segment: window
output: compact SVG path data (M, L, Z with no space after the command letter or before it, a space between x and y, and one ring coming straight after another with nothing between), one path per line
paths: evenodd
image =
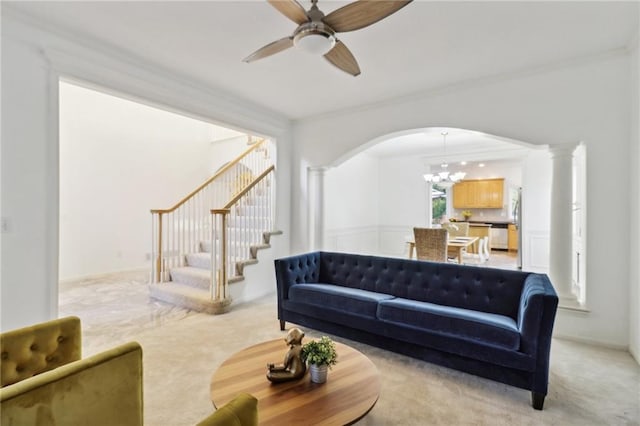
M431 189L432 205L432 224L440 224L442 220L446 218L447 214L447 199L449 188L437 184L433 184Z

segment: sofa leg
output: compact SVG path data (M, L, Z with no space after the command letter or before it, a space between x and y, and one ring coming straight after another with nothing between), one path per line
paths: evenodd
M538 410L542 410L543 408L544 400L546 395L541 393L536 392L532 392L532 405L534 409Z
M285 330L285 321L283 320L279 320L280 326L280 330L283 331Z

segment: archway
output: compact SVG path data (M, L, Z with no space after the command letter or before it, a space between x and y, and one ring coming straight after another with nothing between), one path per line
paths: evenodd
M337 159L325 173L325 224L324 247L329 250L352 251L389 256L406 256L406 237L411 235L413 226L431 226L431 190L421 175L438 167L444 159L456 170L465 170L469 179L504 177L504 199L501 208L474 209L477 216L474 220L505 224L515 220L513 208L519 188L524 188L525 194L533 197L529 206L549 205L549 201L544 199L549 193L551 164L545 146L532 145L525 142L465 129L437 127L429 127L395 132L375 138ZM548 229L549 216L548 211L545 218L536 217L536 221L519 227L523 232L520 241L524 240L521 249L513 251L513 257L507 266L515 268L518 263L516 253L523 254L522 260L528 269L547 272L549 235L544 235L540 244L541 229ZM542 167L548 170L547 179L532 178L531 168L540 171ZM459 217L462 209L454 209L449 198L448 210ZM444 128L449 132L445 148L441 134ZM505 228L504 246L495 247L508 253ZM535 215L525 211L523 216L538 216L537 209ZM458 164L465 159L466 165Z

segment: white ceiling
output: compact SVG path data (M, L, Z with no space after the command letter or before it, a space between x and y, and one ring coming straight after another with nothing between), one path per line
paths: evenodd
M248 65L240 60L265 44L290 34L296 26L265 1L234 1L158 2L2 2L24 13L85 39L93 39L182 76L272 109L292 119L296 119L408 95L472 79L518 71L624 47L637 35L639 2L439 2L415 1L395 14L367 28L339 36L358 59L363 74L355 78L334 68L323 59L292 49ZM447 161L475 161L522 158L528 150L510 141L471 131L447 128ZM438 164L443 158L442 129L432 128L416 133L395 137L367 150L367 154L380 157L399 156L420 156L426 163ZM326 13L348 3L320 0L319 7ZM300 1L306 9L310 1Z
M234 1L156 2L2 2L3 10L8 3L14 9L63 28L83 40L94 39L177 74L274 110L292 119L296 119L408 95L472 79L512 72L623 47L637 36L639 2L445 2L415 1L388 18L362 30L341 34L340 39L354 52L363 73L356 78L337 70L323 59L292 49L250 64L241 61L244 57L267 43L291 34L295 25L264 1ZM319 0L319 6L326 14L347 3ZM307 9L311 2L303 0L302 5Z

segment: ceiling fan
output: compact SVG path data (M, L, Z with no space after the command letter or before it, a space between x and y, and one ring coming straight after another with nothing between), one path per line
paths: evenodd
M360 75L360 68L355 58L348 48L336 37L336 33L353 31L366 27L379 21L394 13L413 0L358 0L340 8L326 15L317 7L317 0L311 0L312 4L311 8L307 11L295 0L267 0L270 4L288 18L298 25L292 35L273 42L259 49L247 57L243 61L249 63L272 55L294 46L315 54L321 54L331 63L338 68L354 76Z

